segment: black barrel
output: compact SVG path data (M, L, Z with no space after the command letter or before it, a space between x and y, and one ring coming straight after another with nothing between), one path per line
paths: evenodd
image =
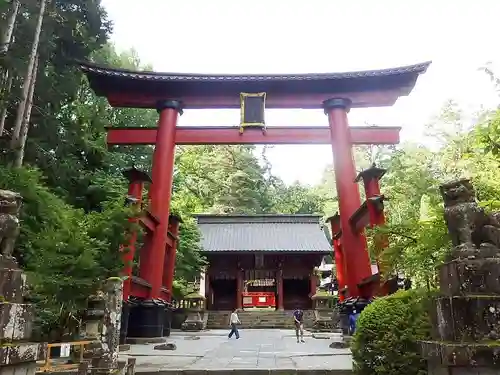
M166 304L165 307L164 317L163 336L165 337L169 337L171 333L172 324L173 316L173 306L170 304Z
M133 307L130 311L128 329L128 337L139 338L145 338L162 337L165 317L165 305L162 301L149 299L150 300L145 300Z
M134 301L129 299L128 301L123 301L121 320L120 333L120 344L124 344L126 343L126 339L128 335L128 330L131 312L133 308L137 305L137 301Z

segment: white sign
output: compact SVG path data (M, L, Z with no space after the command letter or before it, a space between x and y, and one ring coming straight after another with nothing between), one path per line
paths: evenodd
M62 344L61 347L60 352L60 356L61 358L65 358L70 356L70 352L71 346L70 344Z

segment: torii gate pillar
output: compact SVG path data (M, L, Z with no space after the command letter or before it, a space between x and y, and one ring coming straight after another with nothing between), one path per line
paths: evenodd
M173 181L173 176L175 153L175 136L178 117L182 112L182 102L174 100L166 100L158 103L157 108L159 115L158 128L152 166L152 182L149 193L151 213L158 219L158 224L152 235L151 243L148 256L143 258L147 263L143 269L147 271L148 276L147 280L151 285L149 298L154 299L160 299L162 290L164 277L163 271L166 253L171 197ZM166 282L171 285L170 279ZM174 276L169 273L169 277Z
M386 172L386 169L377 167L374 162L371 167L359 173L354 182L359 182L362 180L364 185L367 207L369 215L369 226L372 228L378 226L383 226L385 223L385 217L383 204L384 198L380 191L380 186L379 182ZM379 234L374 239L377 251L376 259L378 271L380 278L380 284L378 290L376 291L378 295L385 295L389 294L389 289L387 284L384 279L388 275L385 275L385 268L380 259L380 253L389 246L388 236Z
M358 283L371 275L371 266L367 248L366 239L362 233L355 233L349 222L349 218L354 214L361 204L358 186L355 182L356 174L352 153L352 145L347 116L350 109L351 100L343 98L332 98L323 102L324 112L328 115L333 153L337 193L339 202L339 210L342 233L342 245L344 252L344 260L346 268L346 280L349 296L359 296Z

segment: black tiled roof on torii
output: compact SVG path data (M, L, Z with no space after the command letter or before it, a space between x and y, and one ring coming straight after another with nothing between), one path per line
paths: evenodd
M385 69L329 73L312 73L290 74L210 74L188 73L175 73L144 71L135 71L126 69L104 66L89 62L79 62L79 65L83 72L90 74L104 76L112 76L130 79L156 81L176 81L193 82L200 81L205 82L209 81L216 82L245 82L268 81L272 82L285 81L326 81L352 79L375 77L385 77L406 74L421 74L425 72L430 64L430 61L416 64Z
M253 93L266 92L266 108L322 108L322 102L327 99L344 96L352 100L352 108L391 105L401 96L406 96L411 92L419 76L427 71L430 61L406 66L375 70L328 73L288 74L205 74L183 73L163 73L148 71L136 71L104 66L88 62L78 62L79 67L86 75L92 88L98 96L106 96L112 106L125 107L155 108L157 100L174 99L182 101L186 109L227 108L240 108L239 98L242 92Z
M321 216L317 215L195 215L202 235L202 246L204 252L277 252L330 253L332 250L320 223Z

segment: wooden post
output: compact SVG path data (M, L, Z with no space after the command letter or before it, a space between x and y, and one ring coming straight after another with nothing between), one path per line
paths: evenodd
M212 296L210 282L210 275L209 277L208 267L205 274L205 291L206 305L206 309L208 310L212 308L212 301L213 303L211 296Z
M177 248L179 231L180 223L182 222L181 218L174 215L170 215L169 222L170 223L168 232L174 237L172 243L172 247L167 247L164 265L163 276L163 284L168 291L168 297L167 301L170 302L172 298L172 291L174 278L176 254Z
M355 182L363 181L370 223L370 227L381 226L385 224L385 216L383 206L383 196L381 195L379 182L386 172L386 169L378 168L374 162L371 167L359 173L355 180ZM376 259L378 271L381 278L381 283L380 288L376 293L380 295L386 295L389 293L389 289L383 279L384 271L379 259L379 253L388 246L388 239L387 235L379 235L374 239L377 251L377 259Z
M129 181L128 195L126 199L126 204L130 204L141 208L143 190L145 182L151 182L151 177L146 173L133 167L122 171L123 176ZM123 275L128 278L124 281L123 290L123 297L124 301L128 301L131 290L131 280L133 268L133 263L136 249L137 237L137 231L133 231L130 235L129 241L126 246L122 246L121 250L123 254L122 257L124 263L123 270ZM133 217L128 220L133 223L137 223L138 217Z
M284 305L283 284L283 271L280 263L280 266L277 272L277 281L276 279L277 285L277 309L280 310L284 310Z
M310 291L309 296L310 298L314 296L316 294L317 284L318 277L317 276L313 271L310 276Z
M345 267L344 256L343 251L340 239L333 239L334 255L336 267L336 276L338 284L339 300L342 301L345 299L344 295L339 292L346 287L345 271Z
M243 277L243 270L239 269L237 271L237 281L236 279L237 285L236 302L236 306L237 310L242 308L243 282L244 282Z

